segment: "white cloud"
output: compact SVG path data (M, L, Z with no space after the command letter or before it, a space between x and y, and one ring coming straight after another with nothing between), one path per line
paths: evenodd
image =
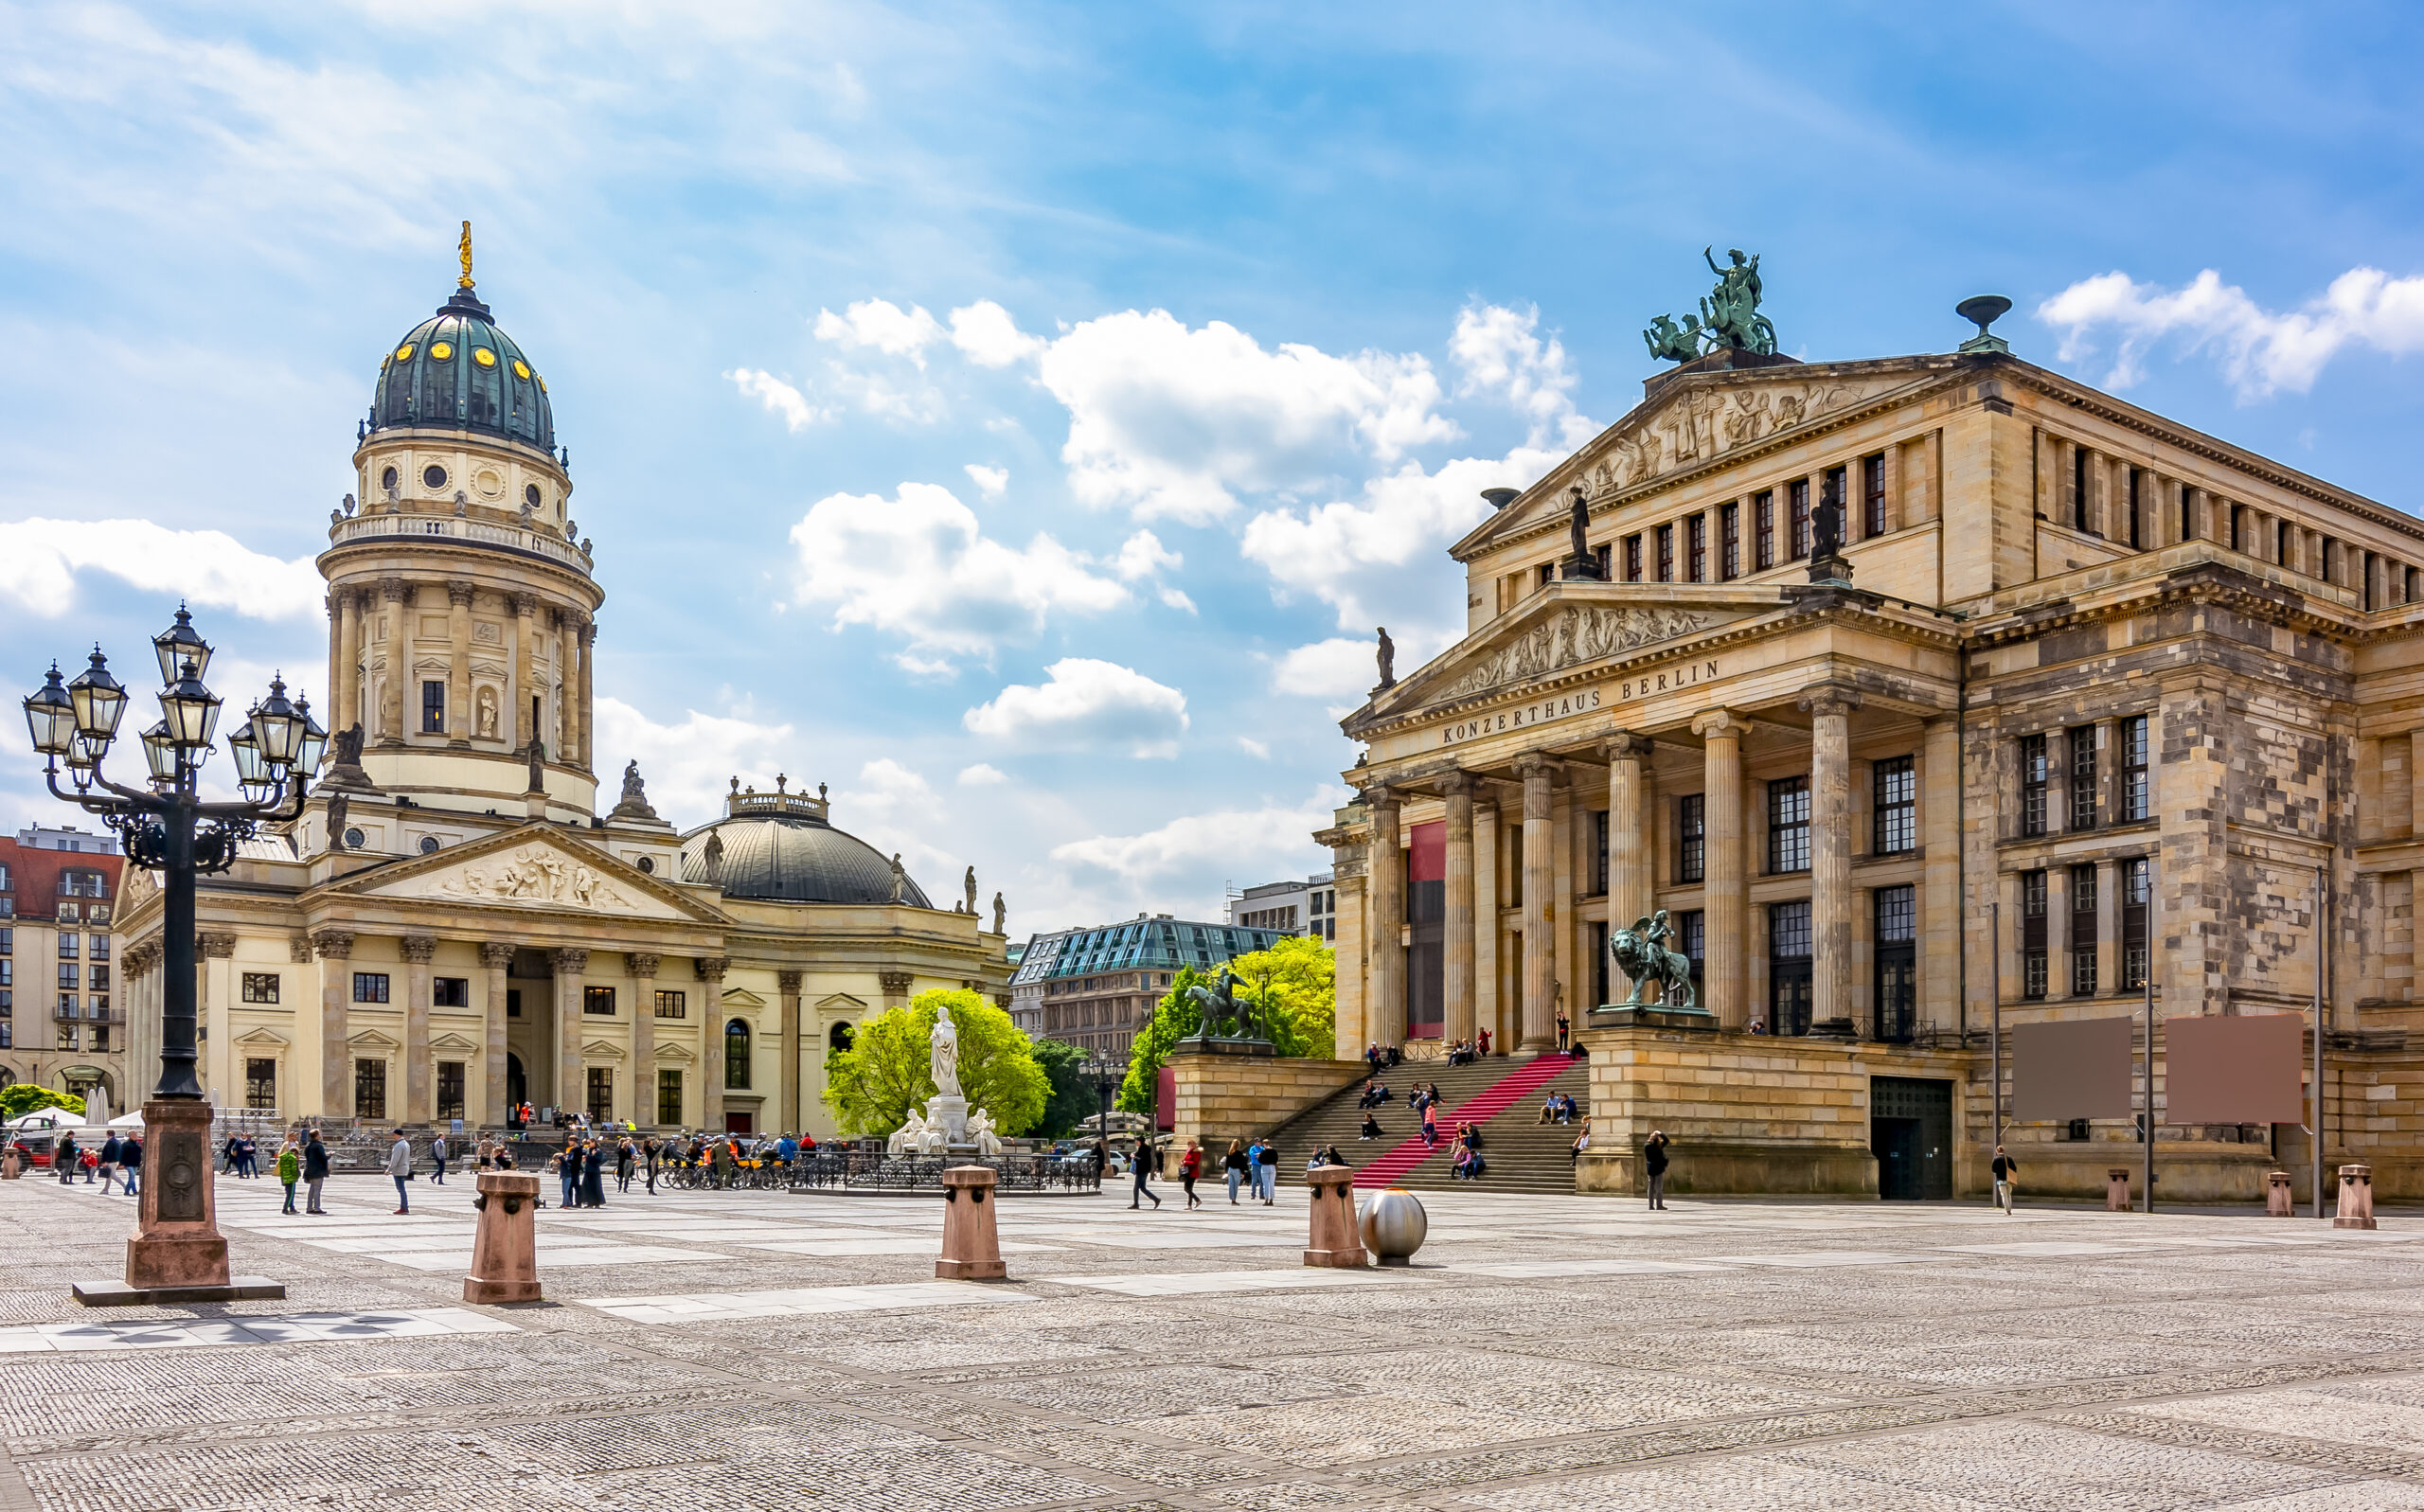
M324 613L326 587L311 557L286 561L250 550L227 534L214 530L173 530L146 520L75 521L37 518L0 525L0 593L37 615L55 618L76 607L76 576L85 571L109 574L143 591L179 596L194 606L228 610L258 619L318 617Z
M1174 757L1189 723L1184 693L1117 664L1088 658L1064 658L1046 668L1047 682L1041 685L1009 685L992 701L967 711L962 722L971 733L1026 748L1089 749L1102 747L1122 748L1135 758Z
M2173 334L2184 336L2188 351L2215 351L2243 403L2271 396L2282 388L2306 393L2333 356L2353 344L2397 356L2424 349L2424 275L2397 279L2378 269L2361 266L2336 277L2323 294L2294 312L2271 312L2209 269L2175 292L2135 282L2118 271L2079 281L2041 304L2038 318L2063 330L2059 359L2081 363L2096 350L2094 336L2109 328L2119 336L2113 365L2103 382L2114 389L2127 388L2144 378L2144 356L2156 341Z
M1052 848L1051 858L1083 876L1089 871L1104 874L1132 893L1187 883L1207 893L1224 880L1248 884L1273 877L1296 874L1320 863L1325 852L1310 836L1332 823L1334 807L1348 796L1345 789L1326 785L1297 808L1268 804L1257 809L1231 809L1177 818L1149 832L1127 836L1103 836L1064 843Z
M900 634L926 651L985 655L1001 638L1035 634L1052 612L1097 613L1128 603L1132 595L1118 580L1096 572L1091 560L1041 533L1020 549L983 536L976 514L947 489L932 484L903 483L896 496L833 494L815 503L789 534L797 557L793 594L800 604L833 604L835 628L860 623Z
M818 340L836 343L847 349L870 347L895 357L907 357L923 368L925 347L945 337L944 329L924 308L916 305L906 311L881 298L852 302L841 317L821 308L812 329Z
M1072 428L1062 453L1075 496L1090 505L1125 507L1141 519L1167 517L1197 525L1224 517L1237 507L1234 489L1253 491L1316 487L1358 456L1392 461L1411 446L1453 437L1455 426L1435 411L1441 396L1437 379L1422 356L1365 352L1343 359L1292 343L1267 352L1250 336L1221 321L1191 330L1165 311L1120 312L1080 324L1046 347L1039 369L1042 382L1070 412Z
M1333 638L1295 648L1283 655L1274 670L1273 686L1278 693L1328 698L1345 695L1362 696L1377 677L1377 640Z
M863 763L856 786L841 794L856 809L863 809L887 820L931 818L936 798L932 788L922 775L891 757L881 757Z
M999 786L1007 783L1009 779L1007 775L991 765L980 762L962 769L956 778L958 785L965 787Z
M1578 377L1567 365L1566 351L1553 336L1544 342L1537 333L1538 307L1519 311L1496 305L1468 305L1459 314L1449 347L1463 374L1457 388L1458 395L1485 393L1501 397L1525 417L1529 427L1528 444L1535 449L1556 443L1574 448L1591 437L1597 428L1576 411L1571 395Z
M1009 476L1006 469L971 463L964 466L964 471L975 484L981 495L989 499L998 498L1006 491Z
M595 702L599 771L618 772L625 761L637 758L651 806L681 828L720 816L731 775L763 770L781 770L793 731L790 723L771 724L748 717L746 712L722 716L686 709L679 723L660 724L633 705L602 694Z
M1267 743L1248 737L1238 736L1235 743L1243 751L1257 759L1266 760L1270 758L1270 749Z
M1043 339L1022 332L1005 308L989 300L980 300L967 307L951 311L952 343L971 362L986 367L1005 367L1041 352L1046 345Z
M1166 570L1176 570L1184 565L1182 556L1164 547L1153 532L1140 530L1124 541L1114 562L1114 569L1122 578L1131 579L1154 576Z
M790 432L797 433L821 420L831 418L831 412L813 405L798 388L763 370L740 368L726 373L724 378L734 382L743 397L758 399L768 412L782 416Z

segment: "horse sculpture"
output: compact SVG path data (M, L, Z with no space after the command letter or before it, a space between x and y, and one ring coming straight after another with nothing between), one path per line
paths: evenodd
M1236 998L1237 978L1225 968L1213 987L1194 986L1187 992L1201 1013L1201 1024L1196 1038L1208 1039L1233 1038L1244 1040L1264 1040L1270 1038L1258 1020L1255 1005Z
M1609 950L1616 967L1633 982L1631 993L1620 1006L1650 1006L1649 988L1658 988L1657 1005L1672 1009L1698 1009L1689 958L1682 952L1666 949L1664 942L1673 936L1666 911L1660 910L1627 928L1612 932Z

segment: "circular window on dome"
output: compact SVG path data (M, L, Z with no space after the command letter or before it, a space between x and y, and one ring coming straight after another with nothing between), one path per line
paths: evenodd
M652 875L655 869L655 863L652 857L643 856L636 860L636 867L644 874Z
M547 391L547 386L544 382L544 377L540 377L533 379L544 395Z
M531 377L531 373L524 362L516 358L511 365L515 377L527 382Z
M491 350L482 347L474 347L472 351L472 357L476 364L483 367L492 367L495 364L496 358Z
M433 464L424 469L423 479L425 486L433 489L444 488L448 475L444 467Z
M419 840L419 852L424 855L436 853L440 847L440 844L436 836L424 836Z
M415 350L413 344L406 343L400 346L393 354L393 360L400 363L409 361Z
M525 498L529 507L535 509L542 505L542 491L536 483L526 486Z
M348 849L360 849L365 842L365 833L358 827L348 827L344 832L344 844Z
M450 343L442 341L431 343L430 355L434 360L443 361L450 359L453 354L453 348Z
M382 472L382 489L393 489L399 486L400 474L395 467L389 466Z

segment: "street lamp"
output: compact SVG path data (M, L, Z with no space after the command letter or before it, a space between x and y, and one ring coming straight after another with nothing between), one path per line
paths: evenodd
M1107 1145L1108 1133L1108 1117L1114 1090L1124 1078L1126 1064L1097 1049L1090 1051L1083 1064L1084 1073L1093 1080L1098 1094L1098 1138Z
M243 801L205 803L197 781L215 741L223 701L202 682L212 654L182 605L171 627L152 640L163 682L159 721L140 737L148 774L147 788L123 786L103 776L100 767L123 720L128 697L96 647L88 668L64 686L55 663L44 685L23 701L34 751L43 756L51 793L96 815L120 835L130 863L162 872L164 895L161 1073L145 1117L151 1143L141 1205L142 1236L130 1244L127 1280L131 1287L178 1285L215 1269L218 1286L227 1286L225 1245L211 1221L207 1108L196 1071L195 889L198 873L225 871L261 822L297 818L328 739L301 699L290 704L279 680L228 740ZM62 762L71 787L59 782ZM154 1235L163 1220L174 1228Z

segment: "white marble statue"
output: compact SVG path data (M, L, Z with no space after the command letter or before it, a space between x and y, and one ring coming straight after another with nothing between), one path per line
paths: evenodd
M887 1153L895 1155L921 1151L929 1130L921 1113L913 1110L904 1124L887 1139Z
M996 1156L1002 1152L1002 1141L987 1112L980 1109L970 1112L965 1126L968 1139L975 1145L979 1154L983 1156Z
M949 1010L939 1011L936 1023L930 1036L930 1071L938 1094L949 1097L959 1097L962 1094L956 1069L958 1045L955 1027Z
M923 1121L923 1132L917 1145L918 1152L929 1155L946 1154L949 1147L949 1131L946 1121L934 1113L930 1106L929 1114Z

